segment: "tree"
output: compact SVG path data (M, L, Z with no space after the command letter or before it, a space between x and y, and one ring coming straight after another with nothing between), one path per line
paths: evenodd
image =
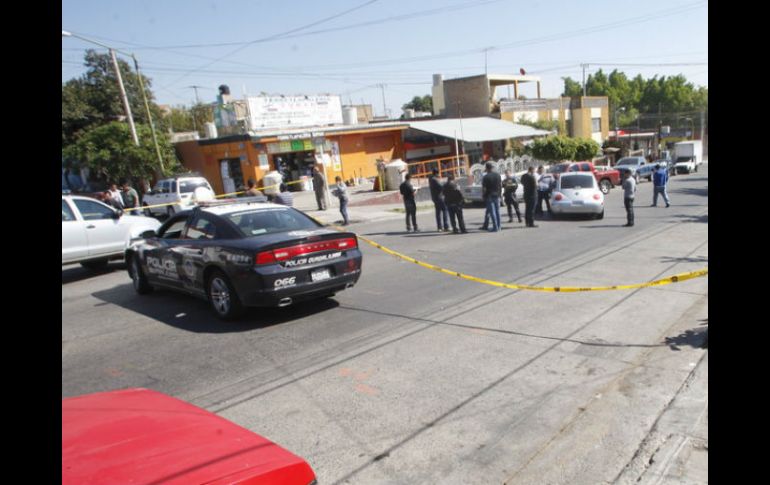
M164 120L171 132L198 131L200 135L205 133L204 127L206 122L214 122L213 106L200 103L189 108L182 106L172 107L170 113L164 116Z
M521 124L532 127L538 129L549 131L558 131L559 125L558 120L544 120L532 121L528 120L523 116L521 116L516 123Z
M432 104L432 98L429 94L422 97L414 96L412 100L402 106L402 109L414 109L415 111L432 112L433 109Z
M110 54L99 54L89 48L85 55L86 73L78 78L69 80L62 85L62 144L66 146L76 141L80 132L89 127L96 125L101 125L114 121L124 119L125 114ZM132 114L136 123L148 123L146 111L138 76L124 60L117 59ZM161 130L165 128L159 107L154 103L154 96L150 90L151 82L149 78L142 76L150 111L157 128Z
M104 180L135 179L139 178L150 179L160 170L149 126L144 124L135 124L140 143L137 147L130 134L130 127L124 122L114 121L103 125L89 127L81 131L76 141L63 149L64 158L78 161L80 167L87 167L100 178ZM167 135L163 132L157 132L158 142L164 162L164 176L179 170L180 166Z
M577 148L577 144L574 139L564 136L553 136L545 138L537 139L529 146L532 154L536 159L551 162L551 161L574 160Z
M579 161L590 160L597 156L601 153L601 147L595 140L588 138L575 139L576 145L576 149L574 159Z

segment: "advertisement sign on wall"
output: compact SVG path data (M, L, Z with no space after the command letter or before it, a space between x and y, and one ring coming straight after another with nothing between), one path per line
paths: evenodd
M251 126L255 129L318 126L343 123L342 113L340 96L320 95L318 96L256 96L247 98L248 106L251 119Z

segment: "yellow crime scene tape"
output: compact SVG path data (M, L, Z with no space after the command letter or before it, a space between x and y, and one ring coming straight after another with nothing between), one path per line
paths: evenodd
M576 287L568 286L546 287L506 283L481 278L447 269L428 263L420 261L383 246L362 236L358 236L359 239L386 253L418 265L425 268L463 279L492 286L517 290L526 290L546 292L578 292L601 291L635 289L676 283L708 275L708 268L696 271L678 274L653 281L635 284L592 287Z
M142 206L137 208L127 209L125 210L142 210L173 205L179 205L179 202L173 202L169 203ZM234 195L239 195L245 193L245 191L238 191L240 192L235 192L217 195L215 195L215 198L221 198L228 197ZM279 186L282 184L273 184L273 185L261 187L257 187L258 190L262 190L274 188ZM296 180L298 181L285 182L286 185L290 185L304 182L301 180Z

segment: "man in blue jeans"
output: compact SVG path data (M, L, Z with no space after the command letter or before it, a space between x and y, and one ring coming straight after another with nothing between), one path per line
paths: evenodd
M666 187L669 175L666 168L661 168L660 164L655 164L655 171L653 175L654 191L652 207L657 207L658 194L662 194L664 200L667 208L671 205L667 194Z
M437 227L439 232L449 232L449 212L442 193L443 187L438 178L438 169L434 168L429 178L429 185L431 197L434 204Z
M500 200L502 189L502 181L500 175L493 171L493 163L487 162L485 167L486 173L482 180L482 195L486 205L487 210L490 215L492 227L487 230L490 232L496 232L501 231L500 210Z

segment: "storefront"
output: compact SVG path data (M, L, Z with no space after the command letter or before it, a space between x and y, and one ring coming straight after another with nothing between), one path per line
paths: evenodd
M175 145L180 159L186 169L196 171L206 177L218 194L233 192L243 187L249 179L254 179L260 187L264 178L269 172L278 171L284 176L284 181L298 181L310 176L313 165L323 164L330 183L337 175L346 180L375 177L377 173L376 164L377 159L388 161L397 158L404 158L402 132L409 126L405 123L393 122L389 123L316 127L304 129L278 130L255 132L249 135L237 135L213 139L180 142ZM309 190L309 184L291 184L292 190Z

